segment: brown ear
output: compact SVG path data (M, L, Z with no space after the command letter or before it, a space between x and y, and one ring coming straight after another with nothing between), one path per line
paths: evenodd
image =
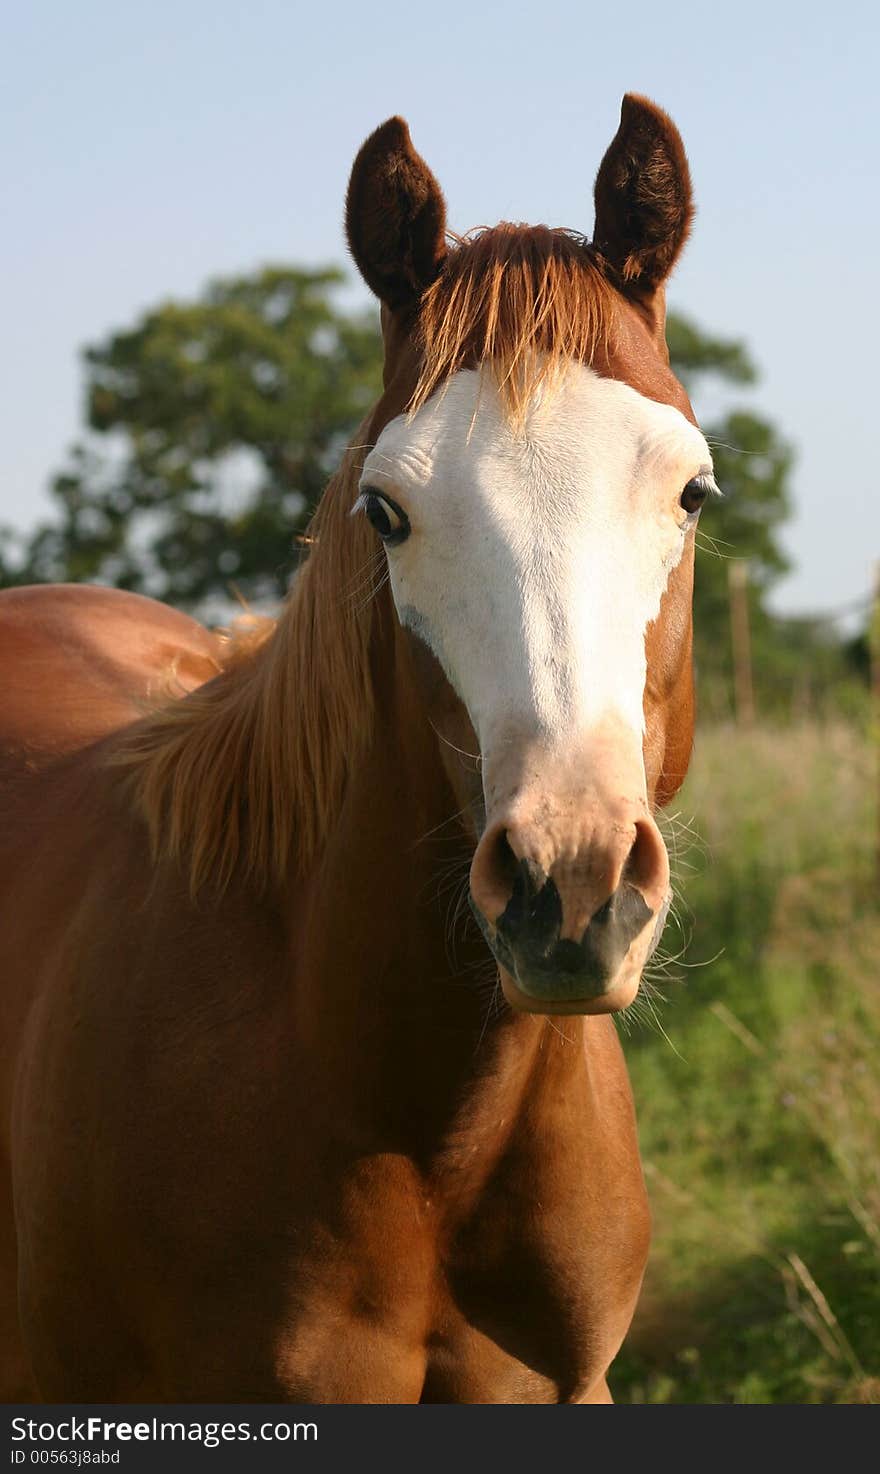
M594 188L595 208L594 244L626 283L639 293L651 294L658 289L670 273L686 241L694 211L688 162L679 132L669 116L646 98L626 93L622 103L620 124L599 168Z
M395 312L413 304L437 276L446 253L444 200L436 179L412 145L406 121L395 116L379 127L364 143L353 165L346 201L346 228L349 247L362 277L376 296Z

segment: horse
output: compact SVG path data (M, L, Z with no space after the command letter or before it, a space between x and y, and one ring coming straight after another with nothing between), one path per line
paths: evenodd
M695 522L714 485L711 455L665 347L665 284L689 233L693 207L687 158L676 125L651 101L629 93L595 181L594 234L505 223L459 236L447 231L444 196L400 117L382 124L357 153L345 201L348 248L381 307L385 387L326 489L312 523L309 554L278 617L224 634L136 594L74 586L15 588L0 595L0 902L4 1188L0 1212L0 1366L6 1397L69 1402L610 1403L608 1374L634 1313L648 1251L649 1219L631 1092L613 1015L633 1002L669 906L670 866L656 818L687 770L693 736L692 597Z

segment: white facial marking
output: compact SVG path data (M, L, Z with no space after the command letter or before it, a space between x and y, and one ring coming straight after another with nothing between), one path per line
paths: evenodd
M611 716L642 738L646 626L656 617L670 573L681 559L692 524L678 502L688 480L712 466L704 437L677 409L648 399L623 383L601 377L585 365L573 364L552 391L538 392L521 432L509 425L490 374L462 370L410 420L401 415L386 427L366 460L360 485L387 494L404 509L412 528L405 542L388 550L391 586L399 617L431 647L467 708L485 755L497 735L517 729L559 746Z

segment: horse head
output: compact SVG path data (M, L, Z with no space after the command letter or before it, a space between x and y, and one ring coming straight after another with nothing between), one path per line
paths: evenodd
M347 200L347 236L357 267L382 304L386 387L370 423L354 515L367 517L384 549L401 638L409 641L423 699L453 786L473 831L470 904L500 969L505 996L514 1007L540 1013L606 1013L629 1005L663 926L670 897L669 861L654 814L682 783L693 739L692 592L695 524L713 485L712 457L682 386L671 371L665 340L665 283L687 238L693 212L685 149L671 120L647 100L630 95L596 179L594 235L504 224L463 237L448 237L443 195L399 118L388 120L364 144L354 164Z

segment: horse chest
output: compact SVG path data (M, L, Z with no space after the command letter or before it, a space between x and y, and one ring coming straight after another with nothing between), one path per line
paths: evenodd
M612 1207L611 1224L600 1225L574 1184L552 1207L526 1201L515 1191L482 1205L459 1235L444 1266L444 1304L432 1343L424 1400L479 1402L548 1402L580 1400L602 1379L616 1348L614 1344L622 1307L630 1305L630 1286L619 1275L607 1232L620 1226Z
M305 1401L555 1402L603 1399L604 1377L632 1308L643 1264L638 1251L628 1257L630 1274L620 1274L621 1237L631 1227L612 1202L601 1225L590 1215L575 1182L550 1211L537 1204L525 1205L513 1184L494 1188L450 1238L435 1219L389 1178L381 1203L374 1200L370 1222L360 1221L345 1244L297 1266L294 1279L308 1290L298 1298L296 1314L278 1346L276 1362L286 1395Z

